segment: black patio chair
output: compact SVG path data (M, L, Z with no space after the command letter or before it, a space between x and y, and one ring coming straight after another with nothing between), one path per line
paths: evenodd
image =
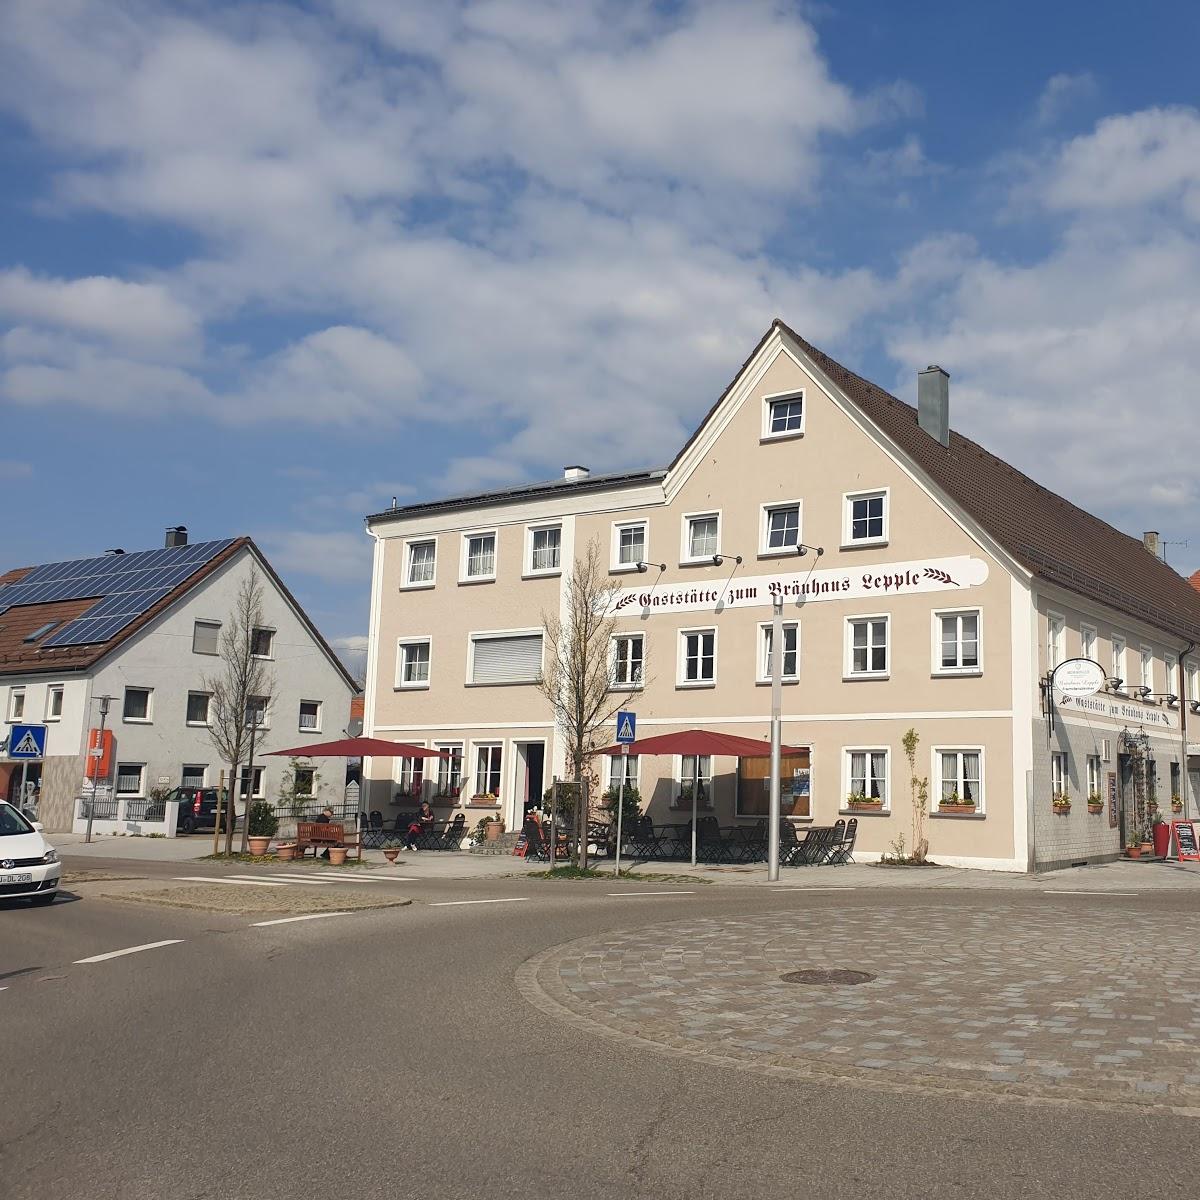
M441 843L437 848L449 851L459 850L462 840L466 835L466 819L464 813L458 813L446 824L441 836Z
M851 862L853 849L855 844L858 824L857 817L849 819L845 826L840 843L831 849L824 865L843 865Z
M748 863L762 861L766 858L768 850L768 829L766 818L760 820L752 827L740 827L734 830L731 841L734 860L741 863ZM781 844L781 862L783 857Z
M525 855L526 859L534 858L540 861L550 862L550 851L542 828L538 821L531 817L527 817L524 822L523 831L525 839Z
M631 853L636 858L656 858L660 856L661 850L660 838L656 832L652 819L649 815L643 814L638 818L628 836Z
M815 850L813 865L828 865L833 855L839 850L845 835L846 823L844 819L839 818L832 827L828 828L820 844Z
M779 858L780 864L785 866L800 865L797 858L802 844L801 840L797 837L796 828L790 820L780 819L780 849Z
M823 859L828 848L834 831L832 827L815 827L811 826L806 829L804 838L799 839L790 861L790 865L803 866L818 865Z

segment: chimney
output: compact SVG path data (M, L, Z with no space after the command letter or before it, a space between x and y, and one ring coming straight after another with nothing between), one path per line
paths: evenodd
M174 527L169 527L166 529L165 542L165 547L169 548L182 547L188 545L188 534L187 527L182 525Z
M585 479L590 476L590 470L588 467L579 465L570 465L564 467L563 476L564 480L576 480Z
M1143 542L1146 550L1156 558L1161 558L1161 543L1159 531L1146 531L1143 535Z
M918 425L928 434L947 447L949 443L949 374L939 366L931 365L918 373Z

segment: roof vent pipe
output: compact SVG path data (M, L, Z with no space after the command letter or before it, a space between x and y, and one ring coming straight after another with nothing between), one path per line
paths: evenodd
M1156 558L1161 558L1161 541L1159 532L1155 531L1146 531L1143 535L1143 543L1146 550Z
M564 467L563 476L564 480L578 480L590 477L590 470L588 467L579 465L570 465Z
M918 423L921 429L948 448L949 442L949 375L939 366L931 365L918 373Z
M187 546L188 542L188 534L187 527L181 525L174 527L167 527L165 537L165 548L171 548Z

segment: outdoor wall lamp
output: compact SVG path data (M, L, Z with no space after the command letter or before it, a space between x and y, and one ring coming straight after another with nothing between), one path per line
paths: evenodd
M798 543L796 548L798 556L805 556L810 550L815 551L818 558L824 554L824 548L819 546L815 547L809 546L803 543Z
M1148 686L1144 685L1136 685L1130 691L1136 698L1144 700L1150 697L1152 693L1152 689Z
M1169 707L1175 707L1178 703L1179 698L1175 695L1168 693L1152 693L1149 698L1157 702L1164 703Z
M732 557L736 565L739 565L744 561L741 555L734 556L715 554L712 557L712 562L714 566L721 566L727 558Z
M654 566L661 572L665 571L668 566L664 563L648 563L640 560L635 564L636 568L639 573L645 573L650 566Z
M1111 677L1106 681L1108 689L1114 692L1120 691L1123 683L1122 679L1118 677Z
M1190 704L1193 714L1200 714L1200 701L1196 700L1191 700Z

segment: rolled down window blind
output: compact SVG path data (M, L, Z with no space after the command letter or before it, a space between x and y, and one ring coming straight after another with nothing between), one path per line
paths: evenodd
M481 638L474 641L474 662L472 683L500 683L536 680L541 670L542 646L542 634Z

